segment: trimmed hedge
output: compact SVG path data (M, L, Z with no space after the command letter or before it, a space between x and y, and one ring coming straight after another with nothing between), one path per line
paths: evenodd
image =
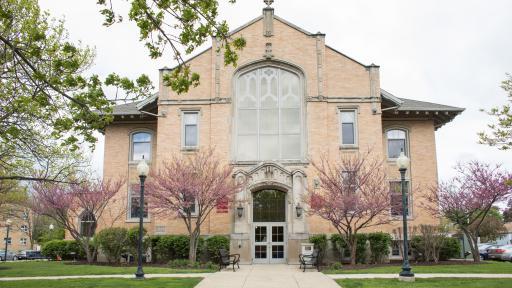
M153 256L152 257L153 261L159 263L169 263L170 261L182 259L188 259L189 251L189 236L185 235L167 235L163 236L154 236L151 240ZM201 236L198 240L197 259L207 258L209 261L218 262L218 249L223 248L229 251L229 238L224 236L212 236L205 239Z
M63 260L83 259L85 257L85 253L79 244L74 240L52 240L45 243L42 248L41 253L45 256L55 260L59 257Z
M440 260L444 261L449 259L452 258L459 258L460 256L460 252L462 248L459 239L451 237L447 237L443 242L443 244L440 250Z

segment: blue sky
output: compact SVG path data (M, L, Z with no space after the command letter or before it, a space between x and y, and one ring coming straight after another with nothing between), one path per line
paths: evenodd
M309 31L326 33L326 43L365 64L374 63L381 66L381 86L396 96L457 106L466 108L466 112L436 132L438 166L440 179L445 179L453 174L452 167L459 161L477 159L493 163L501 163L512 169L512 153L478 144L477 132L484 129L491 118L478 110L505 103L506 96L499 86L506 73L512 73L512 1L504 0L481 1L471 0L423 0L360 0L314 1L276 0L273 5L276 14ZM134 78L144 72L157 84L158 68L173 65L172 57L168 56L158 60L150 60L142 44L138 42L138 31L133 23L126 22L109 28L102 26L102 18L95 0L40 0L40 5L57 17L65 17L71 39L96 47L97 57L91 72L104 76L114 71ZM240 1L233 5L221 0L221 18L226 19L232 29L260 15L264 5L262 0ZM94 169L100 174L102 169L103 142L101 138L92 156ZM122 11L125 1L114 1Z

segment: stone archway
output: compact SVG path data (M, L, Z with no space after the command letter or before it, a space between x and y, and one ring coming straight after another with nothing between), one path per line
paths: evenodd
M235 179L247 182L246 188L237 194L234 206L243 208L243 212L240 217L238 213L234 213L234 220L231 237L231 249L237 253L241 254L241 261L247 263L295 263L297 260L301 242L308 238L306 220L305 215L297 216L294 209L298 205L303 206L302 201L307 183L305 174L300 170L290 170L274 162L265 162L249 170L239 169L234 175ZM266 204L263 198L258 196L265 196L275 201L272 205ZM274 206L276 200L283 205L278 207ZM275 211L265 211L265 209L275 209ZM260 253L257 257L256 248Z

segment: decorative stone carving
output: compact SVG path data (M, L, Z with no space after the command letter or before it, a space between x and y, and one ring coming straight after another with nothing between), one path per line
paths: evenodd
M268 60L272 59L275 56L272 53L272 43L266 43L265 50L264 58Z

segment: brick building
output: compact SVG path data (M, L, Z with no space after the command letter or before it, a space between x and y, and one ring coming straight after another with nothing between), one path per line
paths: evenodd
M241 218L234 210L212 212L201 231L206 235L229 235L231 240L231 253L241 253L243 263L262 263L297 262L301 242L306 242L311 234L336 232L326 221L305 214L298 216L295 210L309 189L314 189L316 176L309 161L324 153L333 157L370 148L385 158L391 188L400 177L394 160L402 149L412 159L407 174L408 187L436 183L437 173L435 131L462 112L460 108L397 97L381 88L379 65L365 65L325 44L326 34L309 32L275 15L272 7L263 8L263 14L231 32L233 36L243 35L248 44L240 53L237 67L224 66L223 54L217 51L217 43L187 61L193 70L201 75L201 85L180 96L162 84L162 75L169 72L169 68L160 69L159 93L143 101L116 106L114 110L115 120L105 131L104 178L125 176L129 181L119 196L126 205L110 208L126 210L126 216L115 225L128 227L135 226L138 220L138 195L131 187L138 182L136 166L143 155L152 166L176 153L189 153L212 146L235 167L235 177L243 177L250 180L247 189L237 194L233 207L244 207ZM186 231L181 219L162 219L145 211L145 226L151 234L184 234ZM415 199L423 192L409 189L411 225L436 222L432 217L416 205ZM389 231L402 224L392 210L389 215L398 220L389 225L372 228L372 231Z

